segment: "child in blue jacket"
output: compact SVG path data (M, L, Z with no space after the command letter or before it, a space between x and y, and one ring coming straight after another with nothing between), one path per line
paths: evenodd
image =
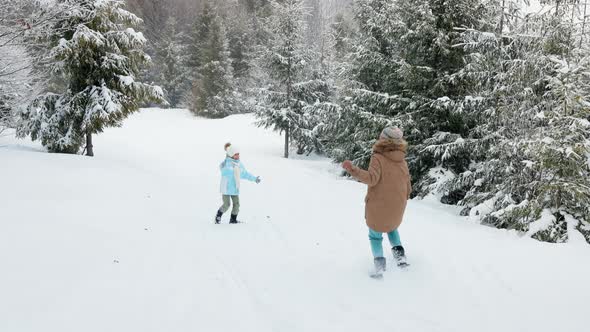
M239 200L240 182L243 179L254 182L260 183L260 177L255 176L248 172L240 160L240 152L238 148L228 143L225 146L227 158L220 164L221 175L222 175L220 188L223 200L223 204L218 211L214 222L219 225L222 215L230 208L230 200L233 205L229 224L234 224L239 223L237 216L239 212L240 204Z

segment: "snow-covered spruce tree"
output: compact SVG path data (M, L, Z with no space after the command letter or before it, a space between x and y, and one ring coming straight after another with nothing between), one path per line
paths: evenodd
M295 101L294 105L296 118L291 135L292 145L296 147L297 154L308 154L312 152L326 153L324 143L328 122L337 120L339 114L333 102L336 97L338 77L343 67L341 58L337 56L334 46L336 42L328 23L329 19L324 13L319 1L313 0L307 2L312 14L307 16L307 60L301 75L301 81L294 85L293 94Z
M225 28L222 21L212 3L206 1L201 13L197 19L190 47L189 64L192 75L192 88L189 95L187 104L192 112L197 115L214 118L226 116L235 112L232 68L229 54Z
M314 80L308 80L305 76L305 67L309 63L311 54L306 47L304 39L306 26L305 21L305 8L302 0L286 0L281 2L272 1L273 12L267 23L267 28L270 35L270 45L262 51L260 59L271 81L267 88L261 89L257 115L261 126L283 132L285 136L284 157L288 158L293 133L301 137L306 136L303 132L307 127L305 122L307 118L304 112L306 106L316 91L323 88L319 82Z
M313 52L316 56L312 58L310 64L305 71L305 79L297 83L293 86L293 124L291 134L292 143L296 148L296 154L309 154L312 152L317 152L321 153L325 152L323 142L327 121L334 119L338 115L334 112L332 100L334 96L336 87L328 69L327 59L321 60L322 59L320 54Z
M490 14L481 1L465 0L444 1L440 0L426 1L427 7L413 9L411 1L400 1L400 9L404 11L409 10L409 15L400 16L404 23L398 31L403 42L396 47L407 48L398 55L400 65L396 70L401 83L394 93L409 98L409 104L402 100L400 113L395 115L392 121L404 127L411 145L408 156L416 194L428 192L427 185L432 182L431 170L440 167L455 172L461 172L471 163L466 154L459 153L447 156L444 160L433 158L423 152L428 146L438 143L446 143L450 137L459 140L468 135L470 129L473 124L466 120L464 101L466 89L472 83L457 74L465 67L464 57L468 54L465 48L455 46L461 38L459 29L472 28L486 29L489 24L485 20ZM443 198L448 203L456 203L460 197L449 195ZM424 35L407 26L411 21Z
M237 82L242 85L242 90L244 94L241 99L246 112L256 111L256 105L258 105L260 88L268 86L270 80L266 65L261 59L267 52L271 44L271 32L269 29L269 19L272 12L272 8L270 0L239 0L247 10L246 10L248 30L248 44L250 53L249 70L249 76L247 83L243 82Z
M590 66L588 45L579 43L576 24L572 24L570 13L576 9L562 3L552 12L529 16L511 31L504 30L502 35L487 31L465 31L463 45L472 51L464 75L473 83L470 92L474 95L466 98L470 120L475 124L468 138L447 137L447 144L433 144L424 150L425 154L444 159L453 154L466 154L472 162L464 172L453 174L437 189L458 193L463 198L459 203L466 206L464 213L495 227L513 229L543 241L563 242L580 232L590 243L590 173L588 160L590 145L590 124L588 117L590 86Z
M351 133L346 131L338 132L345 124L342 105L349 101L350 92L348 88L348 74L350 67L350 59L356 39L356 26L352 19L347 12L340 12L330 21L324 17L325 24L322 38L316 38L317 42L313 45L310 65L306 66L306 77L312 78L308 82L315 82L315 89L309 89L307 103L304 107L305 121L305 129L297 140L299 150L301 145L299 142L304 142L305 151L309 153L312 149L318 152L331 155L343 155L341 146L334 143L342 143L346 140L344 136Z
M405 0L358 0L355 6L355 19L360 30L351 55L351 65L348 83L341 94L342 119L334 124L334 136L328 139L332 156L337 160L349 159L366 166L372 152L371 147L383 126L393 124L403 128L410 143L409 162L414 182L419 184L431 168L437 167L438 161L424 158L420 152L426 139L438 136L440 132L464 136L468 131L469 127L456 105L464 96L467 83L455 75L464 67L464 49L453 47L459 36L458 28L479 27L486 13L479 1L455 0L446 1L424 0L413 1ZM460 169L469 164L468 160L458 158L448 162L451 167Z
M229 56L233 70L234 78L238 80L243 80L247 81L250 76L250 73L252 65L253 50L252 39L248 19L240 9L240 7L235 7L239 10L233 10L226 19L226 25L228 28L227 35L229 47Z
M340 132L345 124L342 105L349 101L350 91L347 87L349 82L347 77L350 67L350 60L353 46L356 42L356 26L346 12L340 12L331 20L325 17L319 19L324 25L318 30L323 32L320 38L315 38L316 42L311 44L311 59L305 69L305 75L308 79L306 92L302 98L305 102L303 108L304 119L302 129L295 136L298 152L310 152L314 150L321 153L332 155L342 155L342 145L335 145L346 141L345 136L351 133L345 130ZM321 11L316 11L314 16L323 15Z
M351 158L357 164L366 165L371 155L371 147L381 128L389 122L386 116L380 115L391 107L387 106L381 110L376 107L380 104L390 102L384 84L393 80L394 69L393 54L390 48L391 42L387 40L392 37L393 23L400 20L393 10L393 3L386 1L360 0L355 3L354 12L354 19L359 31L353 41L339 52L345 51L349 53L346 57L349 62L345 79L340 87L339 114L338 121L328 121L329 127L326 137L327 152L338 161Z
M186 70L189 77L186 89L187 93L185 97L185 104L189 104L192 98L191 93L192 85L198 78L198 70L203 64L201 60L201 49L204 49L206 41L209 37L210 33L211 20L213 19L211 4L207 2L202 11L193 22L191 31L185 43L185 49L186 53L184 57Z
M135 77L141 65L147 63L149 59L142 50L146 42L142 34L132 29L142 21L133 14L125 10L123 1L115 0L60 0L58 4L76 4L77 10L69 11L65 17L56 24L55 31L66 31L66 33L53 36L50 53L54 74L63 76L67 83L67 90L59 93L47 93L39 97L25 110L21 112L17 130L18 136L23 137L30 135L33 140L39 139L50 152L76 153L86 143L87 155L93 156L92 134L101 133L106 127L119 126L128 115L138 110L141 104L148 101L164 102L161 88L136 81Z
M429 117L420 120L419 124L426 127L434 123L441 126L449 120L437 121L435 112L431 112L430 105L441 92L435 94L435 88L444 72L441 66L454 66L457 50L437 52L437 48L444 44L436 41L444 34L437 32L436 19L431 8L430 1L414 1L358 0L355 5L355 21L360 29L351 55L351 64L348 83L341 94L342 120L334 123L334 136L328 139L332 156L337 160L350 159L359 164L366 165L371 155L371 147L382 127L393 122L399 115L412 114L404 119L404 128L408 129L417 123L413 121L414 117ZM411 141L415 144L421 141L430 134L431 130L425 132L427 128L415 128L406 131L411 137Z
M184 66L183 55L185 52L181 41L183 37L182 33L177 30L177 22L175 18L171 16L166 23L166 27L162 34L157 50L160 68L159 72L159 76L157 80L162 86L167 100L172 107L177 107L181 101L184 93L183 89L183 83L186 79L188 74Z
M245 8L249 13L254 13L267 9L270 3L270 0L239 0L239 1Z
M262 85L262 80L259 74L260 71L255 62L256 51L258 47L256 33L256 14L249 11L246 3L238 0L229 0L226 5L230 7L224 10L225 14L223 18L227 29L227 33L229 56L231 63L233 78L232 85L234 90L233 95L234 113L243 113L252 111L258 86Z
M272 11L271 0L239 0L245 7L250 18L250 23L251 31L253 35L253 45L261 45L265 44L268 40L268 35L264 25L264 21L271 15Z
M311 47L318 48L319 44L323 42L325 23L326 18L322 11L320 0L304 0L304 5L307 11L307 15L305 15L306 25L305 40L307 44Z
M356 27L353 21L346 12L342 13L338 13L330 25L331 47L333 50L335 57L341 61L348 57L351 52L352 54L352 44L355 39L356 31Z
M137 16L142 19L143 23L139 28L147 40L144 50L147 55L151 58L150 65L143 66L139 74L138 79L144 82L164 86L165 81L162 81L163 73L166 69L165 54L162 50L167 47L167 32L169 20L172 16L172 11L174 4L169 0L125 0L127 10L134 13Z

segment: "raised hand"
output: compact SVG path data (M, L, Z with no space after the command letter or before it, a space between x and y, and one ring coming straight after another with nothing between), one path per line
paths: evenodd
M354 168L354 166L350 160L347 160L343 162L342 166L346 171L350 173Z

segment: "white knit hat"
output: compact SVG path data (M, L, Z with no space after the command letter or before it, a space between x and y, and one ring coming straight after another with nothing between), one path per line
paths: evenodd
M403 133L401 129L397 127L386 127L381 133L380 138L385 139L402 139L403 137Z
M226 151L228 157L233 157L235 155L240 153L240 152L239 148L232 144L232 145L227 148Z

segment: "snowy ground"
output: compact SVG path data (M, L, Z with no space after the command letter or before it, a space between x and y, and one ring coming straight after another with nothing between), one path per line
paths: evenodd
M372 262L363 217L363 185L338 177L337 167L320 158L281 159L282 137L252 126L252 116L236 116L222 120L194 119L184 111L145 110L126 121L124 128L111 129L95 138L95 158L41 153L40 145L6 136L0 138L0 331L12 332L199 331L401 331L405 332L454 331L560 331L577 332L588 331L587 310L590 297L590 248L584 244L549 245L457 218L454 209L423 201L410 202L405 222L400 230L412 267L407 271L389 270L382 282L367 277ZM223 158L223 143L233 141L242 148L242 158L249 170L263 178L262 184L244 183L241 218L247 223L236 225L214 225L211 220L220 202L218 164Z

